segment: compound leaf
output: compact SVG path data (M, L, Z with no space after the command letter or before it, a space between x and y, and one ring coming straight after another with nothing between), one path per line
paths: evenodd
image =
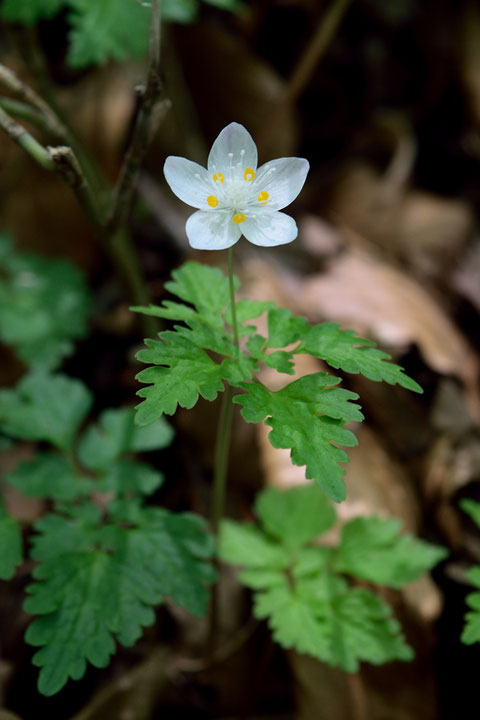
M31 368L52 370L74 349L72 340L85 335L87 314L90 306L90 295L83 274L69 262L40 257L32 253L19 253L14 251L11 243L7 237L1 236L0 266L3 271L0 281L0 339L6 344L13 346L18 356Z
M414 654L402 637L398 623L391 616L390 609L381 599L366 590L348 587L340 578L328 573L318 578L300 580L294 589L286 583L255 594L254 614L259 618L267 618L275 640L284 647L307 653L348 672L357 672L360 661L365 660L377 665L393 660L409 660Z
M407 534L400 535L400 520L392 518L386 520L372 515L371 517L357 517L344 525L339 548L336 555L335 566L337 570L381 585L399 588L416 579L447 555L445 549L426 542Z
M129 459L122 459L111 463L105 471L97 485L98 489L103 492L113 491L118 494L133 493L137 492L143 494L148 495L154 492L163 482L163 475L155 470L149 465Z
M34 656L34 663L41 667L38 690L47 695L55 694L70 678L78 679L84 674L87 661L97 667L105 667L115 649L114 636L124 645L132 645L140 635L143 627L155 621L152 606L161 603L166 596L195 614L205 613L208 595L207 584L214 580L215 573L208 559L213 553L213 542L205 531L205 523L201 518L188 514L176 514L156 508L143 510L136 527L109 525L103 528L82 517L68 518L52 515L39 521L32 555L41 562L34 572L35 582L28 588L30 595L25 604L26 611L39 615L30 626L25 637L30 644L42 647Z
M173 430L163 417L146 427L140 427L134 424L135 413L134 408L106 409L100 416L98 424L90 426L80 439L78 450L79 457L84 466L97 471L105 470L124 453L133 452L142 452L161 449L169 445L173 437Z
M14 437L31 440L46 440L63 450L71 450L75 433L89 411L92 403L92 395L80 381L59 374L53 375L37 372L24 377L14 389L0 391L0 424L5 432Z
M136 394L147 399L137 407L136 422L140 425L145 425L159 418L163 413L172 415L178 407L193 408L200 395L211 402L224 390L224 378L234 385L250 376L254 366L248 357L227 358L220 363L215 362L197 343L211 339L214 346L219 336L215 333L206 335L200 330L193 331L186 328L177 328L176 331L167 331L160 334L161 341L147 339L145 342L148 348L140 351L136 356L140 361L154 364L159 367L150 367L143 370L136 376L140 382L151 383L151 387L143 388ZM234 346L225 338L219 341L223 350L235 353Z
M219 552L221 559L225 562L251 569L282 569L288 567L289 561L289 554L275 542L270 539L252 524L243 524L226 520L222 522L219 544Z
M268 316L268 347L284 347L292 344L298 341L306 332L309 326L305 318L292 315L291 311L285 308L276 308L269 311Z
M22 539L22 535L17 521L12 517L0 506L0 545L1 549L0 558L0 579L5 580L9 580L14 576L16 567L23 561Z
M214 328L223 330L222 311L228 306L230 299L229 280L220 269L198 263L191 260L172 272L173 281L166 282L165 286L168 291L194 307L201 322ZM238 278L234 277L234 284L236 290L239 286Z
M279 542L290 549L299 548L320 535L333 526L336 519L336 514L331 504L316 484L309 484L284 491L272 487L262 492L255 503L255 510L265 530Z
M71 27L68 59L70 66L78 68L93 64L100 65L109 60L123 61L128 57L140 57L147 53L148 46L150 11L135 0L94 0L67 0L71 9L69 16Z
M391 356L376 348L374 341L358 337L354 331L346 330L341 330L339 325L335 323L325 323L310 327L303 336L300 344L295 351L306 353L326 361L334 368L339 368L350 373L360 373L373 381L384 381L392 385L399 384L405 388L420 393L424 391L415 381L405 374L403 368L391 362Z
M251 383L239 383L248 393L234 397L234 401L242 406L242 415L247 422L258 422L267 417L266 423L273 428L268 438L274 447L291 449L292 462L297 465L306 465L306 477L315 479L327 495L338 501L345 499L345 488L342 478L344 471L339 465L348 461L348 456L335 445L352 446L357 444L356 437L343 426L349 421L361 421L363 417L358 406L350 401L359 398L355 393L333 387L341 381L324 373L317 373L297 379L278 392L272 392L260 385Z
M258 334L253 334L246 343L246 347L256 361L262 362L268 367L274 368L279 372L290 374L294 374L293 354L289 352L280 350L266 353L266 339L262 336Z
M89 493L93 484L87 478L79 477L66 458L54 453L39 453L33 461L23 462L7 476L6 481L27 496L50 499L61 501L71 501L78 497Z

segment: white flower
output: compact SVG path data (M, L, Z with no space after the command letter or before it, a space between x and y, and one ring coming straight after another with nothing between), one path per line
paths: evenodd
M198 209L186 222L186 232L191 246L197 249L216 250L228 248L235 244L243 234L251 243L261 246L275 246L291 242L299 234L294 219L279 211L295 199L303 187L309 167L308 161L300 158L283 158L268 162L257 169L257 148L248 131L239 123L232 123L223 129L213 144L208 159L208 169L184 158L171 156L167 158L164 167L165 178L173 191L183 202Z

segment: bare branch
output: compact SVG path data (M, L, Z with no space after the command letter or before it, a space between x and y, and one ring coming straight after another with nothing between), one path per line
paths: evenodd
M152 0L152 20L150 42L150 59L146 85L139 87L139 104L130 143L125 154L124 161L114 191L113 201L110 218L111 227L117 227L125 222L131 207L132 199L141 164L148 148L161 123L171 106L169 99L159 100L163 87L160 71L161 17L161 0Z
M0 126L9 136L17 144L25 151L43 168L49 170L53 170L54 166L50 154L46 148L42 145L21 125L12 118L0 107Z

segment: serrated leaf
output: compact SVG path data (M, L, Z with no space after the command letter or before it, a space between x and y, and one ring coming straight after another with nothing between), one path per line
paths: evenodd
M459 504L462 510L467 513L476 524L480 528L480 503L474 501L469 499L462 499Z
M375 347L374 341L358 337L354 331L346 330L341 330L339 325L335 323L323 323L309 328L295 352L306 353L326 361L334 368L339 368L350 373L360 373L373 381L384 381L392 385L399 384L405 388L419 393L423 392L422 388L411 378L405 374L403 368L391 362L391 356Z
M41 534L34 539L34 557L42 561L34 572L35 582L28 588L30 595L25 604L26 611L39 615L28 628L26 639L30 644L43 647L34 655L34 663L40 667L39 691L49 696L58 691L69 678L78 679L84 674L87 661L97 667L105 667L115 649L114 636L124 645L133 645L144 627L155 621L152 606L162 602L166 596L195 614L202 614L206 608L208 593L206 585L214 580L215 572L207 560L213 553L212 539L205 533L205 522L196 516L188 514L176 514L155 508L143 510L140 523L135 527L108 526L101 529L83 520L49 516L36 524Z
M379 598L366 590L349 588L338 578L332 575L326 575L320 578L305 580L298 583L296 590L285 584L255 595L254 614L260 618L267 618L275 640L284 647L307 653L347 672L357 672L360 661L365 660L377 665L393 660L407 660L412 658L413 654L401 635L398 623L392 618L388 606Z
M112 491L116 493L121 494L136 492L148 495L154 492L162 484L164 479L162 474L156 471L148 465L129 459L122 459L111 463L102 476L97 485L99 490L103 492Z
M166 282L165 288L171 293L194 306L203 323L217 329L223 330L224 326L221 312L228 306L230 299L229 280L220 269L190 261L172 272L173 281ZM234 277L234 283L235 291L239 286L238 278Z
M83 274L68 261L45 258L29 253L19 253L1 236L0 243L4 249L0 257L1 276L0 281L0 340L6 344L13 346L17 355L32 368L53 370L74 348L72 340L85 335L87 314L90 306L90 295Z
M4 432L14 437L31 440L46 440L63 450L71 450L74 436L90 409L92 402L92 396L88 389L79 381L60 374L51 375L38 372L29 374L19 382L15 389L0 391L0 423Z
M268 316L268 347L278 348L290 345L296 342L306 333L309 326L305 318L292 315L291 311L285 308L276 308L269 311Z
M287 548L291 550L299 548L315 538L333 526L336 519L336 514L331 504L315 483L307 485L295 487L285 491L272 487L264 491L259 495L255 504L255 510L266 531Z
M208 400L214 400L224 389L222 366L216 363L202 350L188 341L172 333L162 333L162 337L168 336L169 343L150 340L145 340L149 350L141 350L137 356L140 361L162 364L161 366L145 368L136 377L141 383L150 383L149 387L140 389L136 394L146 399L137 407L136 424L145 425L156 420L163 414L172 415L176 410L178 405L188 409L195 405L200 395Z
M135 0L94 0L67 0L71 10L69 14L71 26L68 62L72 67L79 68L93 64L101 65L109 60L122 61L129 57L141 57L146 54L148 47L150 11Z
M226 520L222 522L219 543L219 555L223 561L229 563L251 569L265 568L270 569L282 569L289 566L289 555L284 548L273 542L262 532L251 524L243 524Z
M480 592L477 591L469 594L466 599L466 603L472 609L465 616L465 625L461 637L463 643L470 645L480 641ZM469 582L475 587L480 589L480 566L475 566L468 571L466 575Z
M79 458L84 466L97 471L105 470L124 453L133 452L142 452L161 449L169 445L173 437L173 430L164 418L160 418L155 422L146 427L140 427L134 424L135 408L106 409L100 416L98 424L90 426L80 439L78 447Z
M149 348L138 352L137 357L141 362L152 363L160 367L148 367L136 376L141 383L151 383L150 387L141 389L137 394L147 399L137 407L136 423L140 425L145 425L159 418L164 413L171 416L176 410L178 405L187 408L193 407L200 396L211 401L215 399L218 393L224 390L224 380L236 385L250 376L254 367L253 361L243 355L235 359L226 358L219 365L196 343L207 336L184 328L178 328L175 332L169 331L160 334L161 341L146 339L146 344ZM235 351L233 345L226 339L222 349ZM215 334L208 337L214 338Z
M344 525L339 548L336 555L335 566L338 571L351 574L359 578L390 587L399 588L416 579L430 569L447 555L446 550L406 534L400 535L400 521L394 518L386 519L374 517L357 517Z
M50 499L60 501L71 501L78 497L88 494L92 486L90 479L80 477L65 457L52 453L41 453L32 461L22 463L6 477L6 481L27 496Z
M14 576L16 567L23 561L22 535L17 521L12 517L0 506L0 579L5 580L9 580Z
M279 350L272 352L266 352L266 339L257 333L251 336L246 344L246 348L251 354L256 361L264 363L268 367L275 369L279 372L290 374L294 374L293 354L289 352Z
M53 17L65 4L65 0L3 0L1 11L1 17L5 20L12 22L18 22L28 25L32 25L39 20Z
M242 415L247 422L259 422L267 416L266 423L273 428L268 438L274 447L291 449L292 462L297 465L306 465L306 477L315 479L327 495L338 501L345 499L345 488L342 478L344 471L338 464L348 462L348 456L335 445L351 447L357 444L355 436L343 427L347 421L361 421L363 417L358 406L350 401L358 398L355 393L333 387L341 381L324 373L316 373L298 379L277 392L271 392L259 384L241 383L247 394L235 396L234 401L242 406Z

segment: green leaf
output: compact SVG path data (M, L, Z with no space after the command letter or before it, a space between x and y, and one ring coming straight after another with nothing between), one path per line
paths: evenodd
M86 320L90 305L90 294L82 273L69 262L62 260L55 260L28 253L16 253L6 236L0 236L0 270L0 340L4 343L13 346L20 359L33 368L52 369L74 350L73 340L86 334Z
M0 545L1 549L0 558L0 579L5 580L9 580L14 576L16 567L23 561L22 535L17 521L12 517L0 506Z
M70 35L70 46L68 54L68 62L72 67L79 68L93 64L100 65L109 60L122 61L129 57L141 57L146 54L148 47L150 10L135 0L94 0L68 0L71 10L68 17L72 27Z
M474 501L469 499L462 499L459 504L462 510L468 514L477 525L480 528L480 503Z
M365 660L377 665L393 660L407 660L412 658L413 654L401 635L398 623L392 618L388 606L379 598L366 590L349 588L341 579L326 573L323 577L300 581L295 590L286 583L255 595L254 614L259 618L267 618L275 640L284 647L306 653L348 672L357 672L360 661Z
M343 527L341 540L335 562L335 566L338 571L348 573L362 579L386 586L398 588L416 579L430 569L447 555L446 550L408 535L400 535L400 520L391 518L385 519L373 516L371 517L358 517L350 521Z
M264 363L268 367L274 368L279 372L290 374L294 374L293 354L289 352L279 350L274 352L265 352L266 339L257 333L251 336L246 344L246 348L251 354L256 361Z
M40 534L35 538L33 556L42 561L33 573L36 581L28 588L30 595L25 604L26 611L38 615L29 628L26 637L29 643L42 648L34 655L34 663L41 667L38 690L46 695L55 694L70 678L79 679L84 674L87 661L97 667L105 667L115 649L114 637L123 645L132 645L140 635L143 627L154 622L153 606L159 604L166 596L195 614L205 613L208 596L207 584L214 580L215 574L208 560L213 550L212 539L205 533L205 522L197 516L186 514L175 514L156 508L144 510L137 527L106 526L102 530L85 520L49 516L36 524Z
M140 425L145 425L157 419L164 413L170 415L176 411L178 405L185 408L192 408L196 403L199 396L211 401L215 399L218 393L224 390L224 379L237 384L242 380L251 375L252 365L248 363L248 359L240 360L226 359L219 365L196 344L198 338L185 328L180 328L175 332L167 331L160 334L161 341L146 339L148 349L140 351L136 356L140 361L161 366L143 369L136 377L140 382L153 384L140 390L137 394L147 399L137 407L136 422Z
M49 18L55 15L65 4L65 0L3 0L1 11L1 17L5 20L12 22L19 22L30 26L39 20Z
M315 538L333 526L336 519L336 513L327 498L320 490L316 483L292 488L286 491L282 491L272 487L264 491L259 495L255 505L256 513L260 519L265 530L279 542L291 550L299 548Z
M61 501L71 501L90 492L92 484L89 479L79 477L65 457L52 453L43 453L37 455L33 461L21 463L16 469L7 476L6 481L27 496L50 499Z
M327 362L334 368L339 368L350 373L361 373L366 377L375 381L384 381L392 385L399 384L405 388L421 394L424 390L412 379L404 374L403 368L389 361L391 357L386 353L376 348L374 341L358 337L354 331L346 330L341 330L339 325L335 323L325 323L308 328L308 332L304 335L301 342L296 351L310 354Z
M173 430L163 417L147 427L139 427L134 424L135 410L131 408L122 408L105 410L100 416L98 424L90 426L81 438L78 447L79 459L87 468L98 471L105 470L124 453L133 452L142 452L161 449L169 445L173 437Z
M357 444L355 436L343 427L347 421L361 421L363 417L358 406L350 401L358 398L355 393L333 387L341 381L324 373L316 373L298 379L277 392L272 392L260 385L249 383L240 383L248 394L235 396L234 401L242 406L242 415L247 422L259 422L267 417L266 423L273 428L268 438L273 446L279 448L291 448L292 462L296 465L306 465L306 477L315 479L327 495L338 501L345 499L345 489L342 477L344 470L337 464L348 462L348 456L335 445L352 446Z
M214 400L219 392L224 390L222 366L216 363L201 349L173 333L162 333L163 339L168 337L169 343L150 340L145 341L150 350L141 350L137 356L140 361L147 362L162 363L161 367L149 367L139 373L136 377L141 383L151 383L149 387L140 389L137 394L146 400L137 407L136 422L140 425L145 425L158 419L163 413L171 415L176 411L178 405L185 408L192 408L198 400L199 395L208 400Z
M198 321L209 326L221 330L225 329L221 313L229 305L230 298L229 281L220 269L190 261L172 272L173 281L166 282L165 288L171 293L194 306ZM239 286L238 278L234 277L234 284L236 290Z
M284 548L273 542L262 532L251 524L243 524L226 520L222 522L219 543L219 554L223 562L254 569L262 568L275 569L282 569L288 567L289 561L289 555Z
M63 450L70 450L77 430L89 411L92 403L92 395L81 382L60 374L52 375L36 372L27 376L19 382L15 389L0 391L0 423L4 432L14 437L31 440L46 440Z
M480 641L480 592L477 591L469 594L466 599L467 605L471 608L470 612L466 613L465 618L466 623L463 631L461 637L463 643L470 645ZM472 585L480 590L480 566L476 566L467 571L467 578Z
M129 459L122 459L111 463L105 471L98 484L98 489L103 492L113 491L120 494L136 492L148 495L154 492L162 484L164 479L162 474L156 471L148 465Z
M268 316L268 347L283 347L297 342L307 331L310 327L305 318L293 316L290 310L283 308L276 308L269 311Z

